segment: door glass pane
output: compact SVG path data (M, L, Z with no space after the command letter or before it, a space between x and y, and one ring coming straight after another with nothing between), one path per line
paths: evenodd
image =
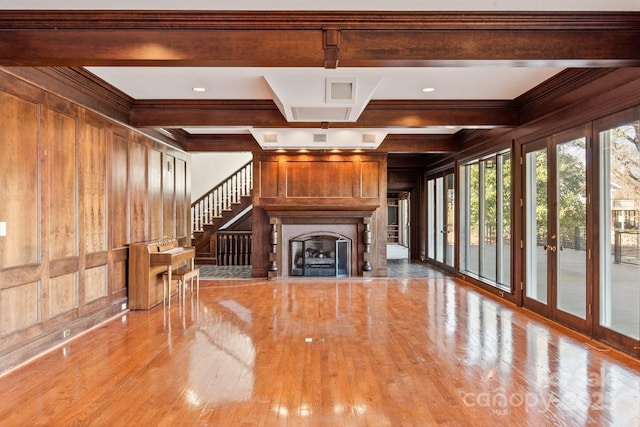
M481 163L483 204L481 208L482 237L481 242L481 276L490 280L496 283L496 235L497 229L496 225L497 211L497 172L496 155L482 161Z
M440 203L435 207L435 217L436 225L435 223L436 235L436 255L435 259L440 262L444 262L444 212L445 208L442 204L444 191L444 177L440 177L436 179L436 201Z
M435 179L431 179L427 181L427 237L428 241L427 248L427 256L430 260L435 258L435 237L436 233L435 224Z
M600 325L635 339L640 339L640 236L639 232L640 218L640 154L639 135L640 121L626 125L600 133L600 210L599 214L600 242Z
M472 273L479 274L479 259L480 219L480 183L479 164L475 163L470 165L466 168L467 174L467 205L468 209L466 221L468 222L467 231L467 247L466 270Z
M502 153L498 158L499 176L503 177L499 184L498 205L499 209L497 223L499 230L498 234L499 238L499 242L497 256L499 262L497 276L497 283L505 285L505 289L510 289L511 261L511 153Z
M526 289L526 296L547 304L547 255L543 248L547 241L547 153L546 149L526 153L525 193L526 197L526 245L525 249Z
M587 265L586 238L586 138L581 138L557 145L557 228L558 232L557 249L557 308L581 318L586 318L586 269Z
M445 176L446 184L446 247L445 260L447 265L454 266L455 231L455 183L454 174L449 174Z

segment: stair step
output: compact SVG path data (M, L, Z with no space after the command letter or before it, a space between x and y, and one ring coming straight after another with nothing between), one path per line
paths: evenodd
M199 265L204 264L213 265L217 265L217 259L213 257L201 256L196 256L194 260L195 264Z

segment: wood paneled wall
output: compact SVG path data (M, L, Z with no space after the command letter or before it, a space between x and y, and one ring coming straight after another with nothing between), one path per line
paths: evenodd
M115 315L127 307L127 267L129 243L159 238L165 235L176 237L184 244L191 243L188 219L190 195L188 154L160 143L37 86L7 73L0 71L0 190L0 222L6 222L7 235L0 238L0 373Z
M346 212L365 212L371 217L372 237L372 276L386 276L386 223L387 219L386 202L386 178L387 158L385 153L353 154L346 153L336 154L287 154L264 152L254 153L253 228L253 250L252 255L253 275L257 277L266 277L269 265L269 212L303 211L314 212L336 212L336 217L344 216Z

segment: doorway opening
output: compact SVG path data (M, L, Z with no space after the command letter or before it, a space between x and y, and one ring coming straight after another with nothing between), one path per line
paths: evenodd
M387 195L387 259L409 259L410 237L410 192L394 192Z

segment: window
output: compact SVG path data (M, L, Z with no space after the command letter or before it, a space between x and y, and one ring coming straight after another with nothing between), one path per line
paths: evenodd
M488 283L504 290L510 290L511 258L511 152L500 152L466 164L461 167L462 202L461 207L462 230L461 237L462 248L460 270L484 280Z
M599 133L600 149L600 213L599 217L600 255L600 269L599 288L600 308L599 325L637 340L640 339L640 196L640 121L634 121Z

